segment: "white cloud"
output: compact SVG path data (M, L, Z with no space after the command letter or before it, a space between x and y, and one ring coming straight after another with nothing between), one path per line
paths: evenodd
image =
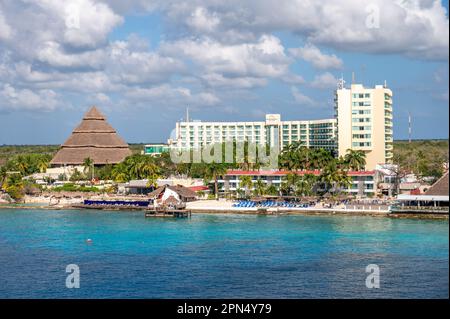
M47 0L43 1L33 0L4 1L0 5L0 40L7 34L14 32L14 36L10 36L0 42L3 50L12 52L15 60L23 60L30 63L37 61L45 63L52 67L62 67L75 68L87 66L91 68L96 66L101 62L99 50L107 44L108 34L123 21L123 18L116 14L104 3L97 3L92 0L77 0L71 1ZM8 29L3 26L5 20L2 16L6 18L10 26Z
M59 42L48 41L41 44L36 51L36 60L57 68L90 68L97 69L101 68L104 62L105 54L104 50L97 50L73 53L66 53Z
M189 88L179 87L172 87L168 85L162 85L160 86L145 88L137 88L129 90L125 93L125 96L137 102L155 102L159 105L167 105L184 108L188 105L191 106L212 106L218 104L220 100L213 94L208 92L192 93Z
M317 104L317 102L316 101L300 92L299 89L293 86L291 88L291 93L294 98L295 102L301 105L308 106L313 106Z
M255 79L262 78L274 78L282 76L286 74L291 60L285 55L283 46L278 38L270 35L262 35L258 41L254 43L232 44L223 44L210 38L194 39L186 39L173 42L167 42L162 45L161 52L164 54L191 59L201 71L205 74L204 77L208 77L216 81L226 78L242 82L245 86L252 82L258 85L262 82Z
M34 91L27 89L17 89L12 86L6 83L0 90L0 109L9 110L33 110L49 111L54 110L57 106L61 104L56 93L51 90L42 90Z
M180 0L160 1L132 0L126 3L118 0L75 0L70 2L55 0L0 1L0 88L4 94L14 91L17 98L5 98L1 103L3 108L10 102L12 108L28 108L19 96L29 96L32 101L30 105L41 105L35 101L49 100L50 109L57 97L52 98L52 93L70 100L75 92L80 99L100 99L114 95L115 100L128 99L139 102L181 105L188 103L203 105L223 105L236 97L236 91L245 96L255 93L250 89L267 86L273 78L289 85L301 85L306 83L301 74L295 74L289 68L295 60L291 56L306 60L319 70L340 69L343 65L342 60L334 54L326 53L329 47L344 51L401 54L423 59L448 60L448 19L441 2L432 0L421 1L415 0L405 1L373 0L381 9L380 29L370 29L364 24L367 17L366 7L356 0L319 2L310 0L249 0L245 2L234 0L225 2L217 0ZM159 12L166 28L161 35L164 40L159 48L151 48L149 42L133 34L124 40L114 41L107 39L112 31L124 21L123 14L132 15L142 11ZM289 56L279 38L272 34L286 31L306 42L305 46L289 50ZM313 88L335 88L336 80L330 72L317 75L308 85ZM293 87L290 91L297 101L311 105L316 102ZM437 74L434 79L439 82L443 75Z
M338 80L338 79L334 77L331 73L327 72L324 73L319 75L316 75L314 79L311 83L311 87L321 89L326 89L335 88L337 84Z
M187 24L191 27L199 31L204 32L212 32L219 25L220 21L216 14L212 14L208 12L205 8L201 7L197 7L191 15L187 20Z
M104 3L97 3L91 0L75 0L71 1L49 0L44 1L33 1L39 6L43 8L46 13L51 13L56 22L62 27L61 34L63 43L77 48L95 48L100 44L105 42L108 34L112 31L112 29L123 22L123 18L115 13Z
M153 83L167 81L173 73L183 73L184 67L183 63L179 60L171 57L164 57L157 53L149 51L132 51L128 41L117 41L112 43L108 51L106 58L108 62L107 71L116 82L136 84L139 83Z
M285 83L289 84L293 84L297 85L306 83L306 82L302 76L295 74L287 74L280 79Z
M342 60L335 55L334 54L330 55L325 54L320 51L317 47L311 44L307 44L303 47L297 48L293 48L289 49L290 54L295 57L302 59L310 63L315 67L319 69L340 69L344 66Z
M256 87L261 87L266 85L268 81L264 78L250 77L241 77L231 78L225 77L221 74L214 73L207 74L200 76L206 86L212 87L223 88L235 88L248 89Z
M167 2L162 0L159 6L169 19L172 25L189 28L188 32L201 36L205 32L194 25L187 23L199 6L220 22L209 35L219 41L235 42L235 38L241 41L251 41L261 35L281 31L287 31L300 36L312 44L330 46L345 51L374 53L399 54L424 59L448 60L449 32L449 22L446 10L440 0L412 0L406 1L374 0L365 5L359 0L330 0L326 1L306 0L259 0L242 2L241 0L218 1L194 0L180 0ZM379 8L379 27L373 28L366 23L373 7Z
M12 31L10 26L8 25L2 12L0 6L0 40L5 39L5 40L10 38L11 36Z
M105 94L100 92L100 93L93 94L90 98L92 102L93 101L95 103L107 104L111 102L111 100L109 96Z

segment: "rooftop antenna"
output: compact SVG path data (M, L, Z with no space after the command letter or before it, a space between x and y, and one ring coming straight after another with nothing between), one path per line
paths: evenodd
M189 109L187 106L186 111L186 122L189 122Z
M352 72L352 84L355 84L355 72Z
M345 87L345 81L343 76L341 73L341 77L338 81L337 86L338 91L340 89L344 89Z
M387 82L388 81L384 80L384 88L387 88Z
M409 111L408 114L408 129L409 143L411 143L412 129L411 113Z

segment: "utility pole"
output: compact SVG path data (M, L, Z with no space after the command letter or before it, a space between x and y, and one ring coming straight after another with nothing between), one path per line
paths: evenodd
M410 144L412 139L411 138L412 134L411 115L409 111L408 114L408 132L409 138L409 142Z

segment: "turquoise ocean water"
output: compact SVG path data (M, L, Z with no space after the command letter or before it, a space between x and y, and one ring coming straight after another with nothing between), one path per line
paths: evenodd
M142 212L56 211L36 210L4 210L0 211L0 298L449 298L449 221L357 217L305 216L265 216L222 214L195 214L189 219L144 218ZM80 289L68 289L65 285L67 264L78 264L80 271ZM370 264L377 264L380 270L380 289L368 289L365 284L367 274L364 269Z

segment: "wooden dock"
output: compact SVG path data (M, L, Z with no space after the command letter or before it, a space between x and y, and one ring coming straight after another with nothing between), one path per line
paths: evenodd
M182 218L186 218L191 217L191 212L190 210L180 209L147 209L145 213L145 217L163 217Z

